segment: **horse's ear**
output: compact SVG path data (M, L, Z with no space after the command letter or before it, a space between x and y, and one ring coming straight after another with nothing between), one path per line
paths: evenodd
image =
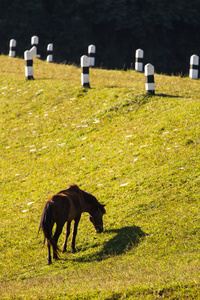
M101 204L101 210L104 215L106 212L105 208L103 208L107 205Z

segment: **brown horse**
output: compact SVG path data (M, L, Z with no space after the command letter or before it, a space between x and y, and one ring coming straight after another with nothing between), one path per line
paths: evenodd
M102 217L105 212L104 204L100 204L94 196L82 190L76 185L70 185L67 189L60 192L56 194L49 198L43 210L40 221L39 230L42 229L44 234L44 244L47 239L48 255L48 264L52 264L51 257L51 252L50 248L52 245L53 251L53 257L56 261L58 258L58 250L59 250L57 245L58 239L62 231L64 224L67 222L65 239L62 252L66 251L67 240L69 236L70 232L71 221L74 220L74 224L72 240L71 245L71 252L76 252L75 247L75 240L77 232L77 227L83 212L88 212L90 216L90 220L93 224L97 233L101 233L103 230L103 224ZM56 229L54 234L52 237L52 230L55 222L56 224Z

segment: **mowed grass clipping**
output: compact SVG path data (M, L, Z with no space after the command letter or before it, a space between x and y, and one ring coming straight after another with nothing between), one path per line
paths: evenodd
M200 160L199 156L200 138L199 118L200 114L200 80L155 74L156 96L147 96L145 90L145 75L131 70L125 71L90 69L90 89L81 88L81 70L78 66L59 64L51 64L34 59L34 81L26 81L24 73L24 60L17 58L11 58L1 55L0 60L1 167L0 228L0 299L200 299L200 254L199 250L200 228L199 212ZM104 218L104 233L96 235L87 214L83 214L79 225L76 243L78 253L70 254L70 240L67 254L60 254L60 260L48 267L46 245L40 253L43 242L43 234L37 235L40 217L45 201L53 194L76 182L82 189L95 195L100 202L106 204L106 214ZM60 248L64 240L64 229L59 241Z

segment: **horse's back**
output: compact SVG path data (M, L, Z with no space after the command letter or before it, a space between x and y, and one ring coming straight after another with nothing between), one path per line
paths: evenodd
M69 189L61 191L53 196L51 200L52 201L54 202L55 206L55 214L54 219L55 217L55 222L58 222L61 218L65 220L65 222L74 220L77 216L81 214L82 212L81 196L78 189L74 188L76 189Z
M79 210L82 206L82 200L83 200L82 196L82 192L77 185L71 185L65 190L60 191L58 194L58 195L62 194L66 196L69 200L71 204L74 208L75 209Z

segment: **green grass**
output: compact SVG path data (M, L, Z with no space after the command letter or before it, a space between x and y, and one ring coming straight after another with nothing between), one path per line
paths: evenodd
M0 59L1 183L0 214L1 221L0 236L0 291L1 299L200 299L200 262L199 245L200 233L199 208L200 160L199 156L200 134L199 126L200 106L199 96L200 90L199 80L155 74L156 96L147 96L144 88L145 76L132 70L124 71L90 69L90 79L91 89L82 89L80 81L81 69L75 66L51 64L34 59L34 81L26 81L24 73L24 61L17 58L13 59L2 55ZM61 260L48 267L46 245L40 254L43 238L41 234L37 237L38 226L42 209L49 196L65 188L72 183L76 183L83 189L94 194L100 202L106 204L107 213L104 218L105 231L100 235L96 235L87 214L83 214L78 230L76 245L78 250L76 254L69 253L60 255ZM60 247L64 240L64 229L59 242Z

